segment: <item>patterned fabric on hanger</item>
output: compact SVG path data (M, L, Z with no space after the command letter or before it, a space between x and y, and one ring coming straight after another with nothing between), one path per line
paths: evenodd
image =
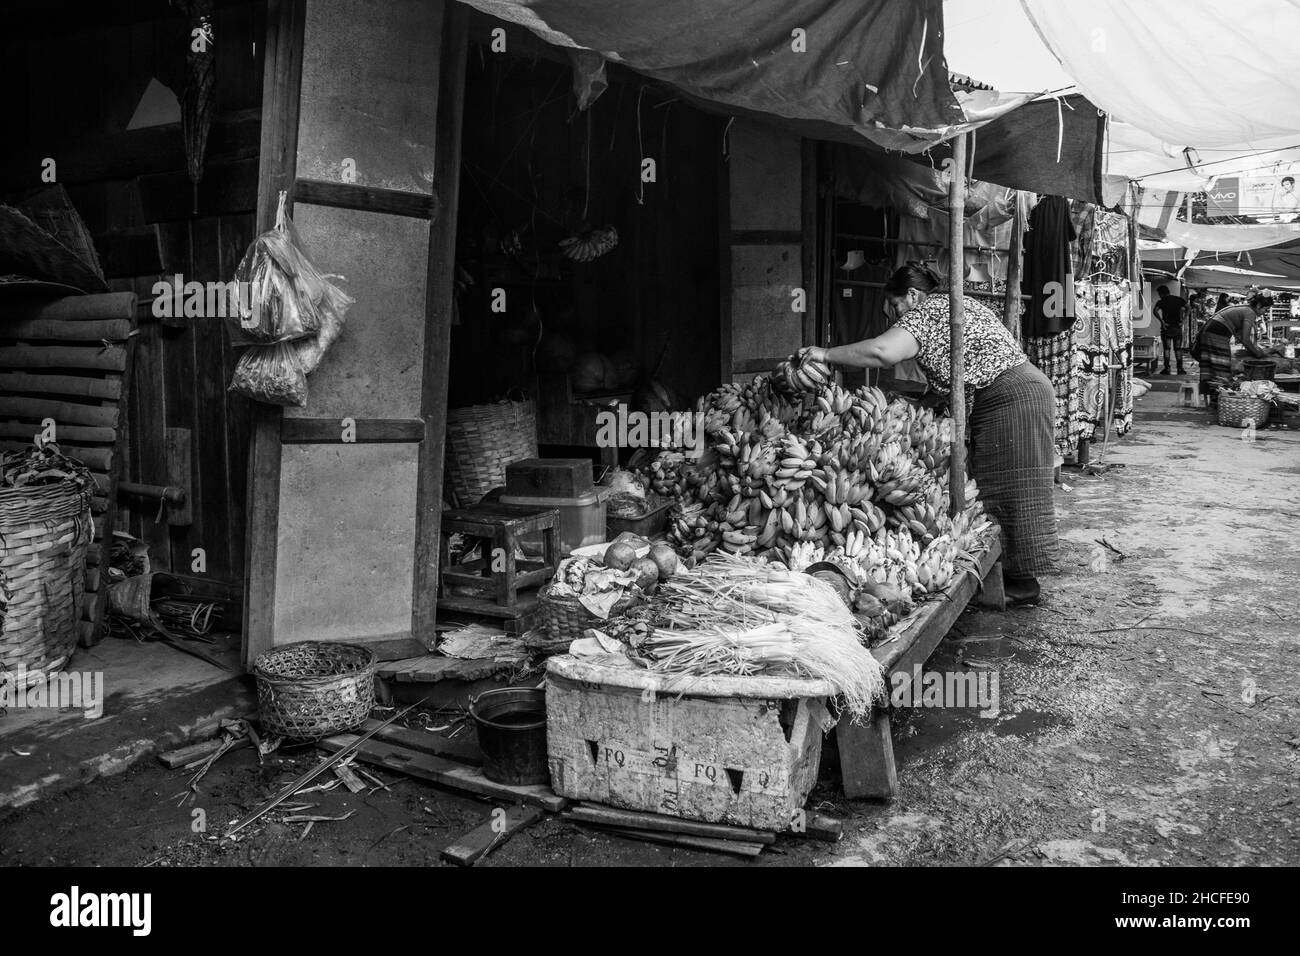
M1078 438L1085 429L1079 421L1079 380L1077 371L1073 328L1054 335L1025 339L1025 352L1030 361L1043 372L1052 383L1056 398L1053 427L1055 451L1063 458L1073 454Z
M1091 437L1092 432L1104 426L1108 397L1111 404L1111 421L1117 435L1124 435L1131 429L1133 412L1132 385L1133 348L1132 343L1132 297L1129 281L1121 279L1117 281L1099 281L1085 280L1075 284L1077 320L1074 333L1076 369L1079 380L1079 420L1082 437ZM1114 395L1109 394L1113 383Z

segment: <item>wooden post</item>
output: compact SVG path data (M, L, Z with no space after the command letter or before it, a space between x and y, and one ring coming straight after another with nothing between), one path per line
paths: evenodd
M417 527L412 608L412 635L432 649L436 641L435 623L440 563L441 521L450 357L450 334L454 305L454 280L466 67L468 56L468 10L461 3L447 2L445 14L435 145L435 183L441 206L430 228L421 417L425 423L417 488Z
M952 142L952 173L949 184L950 254L950 297L951 396L950 403L953 423L949 478L950 486L950 513L954 516L965 509L964 490L966 477L965 456L964 329L964 211L967 141L967 134L961 133Z
M1021 284L1023 269L1023 239L1025 223L1023 193L1016 191L1014 198L1012 229L1009 247L1009 255L1004 303L1004 323L1018 343L1021 339Z

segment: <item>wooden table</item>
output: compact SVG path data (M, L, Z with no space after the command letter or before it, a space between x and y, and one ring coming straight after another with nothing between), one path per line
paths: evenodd
M994 533L987 550L980 555L979 577L964 574L943 592L943 598L928 602L892 628L887 639L871 650L886 672L886 689L892 694L894 674L912 675L914 665L923 665L972 599L978 597L982 604L1000 609L1005 609L1005 595L1003 591L1000 538ZM892 744L889 708L876 706L867 721L857 725L843 718L835 728L845 795L850 798L892 798L897 790L897 776Z

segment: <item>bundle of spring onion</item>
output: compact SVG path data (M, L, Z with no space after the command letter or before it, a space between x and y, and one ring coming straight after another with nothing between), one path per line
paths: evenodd
M653 670L675 673L751 675L781 669L830 682L844 698L846 709L856 717L867 712L873 701L884 694L884 671L858 637L859 624L832 587L816 579L752 557L719 553L692 570L680 573L661 584L652 628L642 629L633 643L635 653Z

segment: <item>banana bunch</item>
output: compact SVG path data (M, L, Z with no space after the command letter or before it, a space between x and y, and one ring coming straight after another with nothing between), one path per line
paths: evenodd
M810 358L810 349L802 348L781 362L774 371L770 380L771 387L778 393L787 397L818 392L832 383L833 377L830 367L827 363Z
M913 421L919 410L918 406L911 403L902 398L897 398L889 402L883 416L882 427L884 443L895 442L908 442Z
M937 418L929 408L918 410L911 423L908 438L913 457L935 478L940 478L948 473L951 439L951 418Z
M958 550L955 542L948 534L936 538L926 547L914 568L915 580L912 591L916 594L931 593L943 590L951 583L957 573L956 562Z
M948 515L948 497L940 483L931 477L925 481L921 493L916 500L895 508L889 518L890 527L907 527L923 544L928 545L951 528L951 520Z
M911 503L918 499L922 492L926 473L911 456L899 440L887 441L867 467L874 490L875 501L879 504L888 504L896 507Z
M574 261L589 262L612 251L618 245L618 233L612 225L584 231L560 241L559 245L562 255Z
M787 565L791 570L804 571L810 566L826 559L826 555L824 549L809 542L800 541L792 544L782 550Z
M755 498L768 489L768 479L776 473L778 458L778 443L761 438L759 432L750 433L748 440L742 443L735 464L736 475L739 480L739 492L746 497ZM770 509L771 505L765 506Z
M784 543L803 541L817 542L824 544L830 537L832 530L827 512L818 500L819 495L810 488L802 488L787 497L785 504L777 509L778 519L781 525L780 540Z
M777 456L777 467L771 478L770 484L773 489L779 488L788 491L799 491L816 472L820 470L820 457L824 453L820 443L815 440L808 444L791 433L781 440Z
M680 498L685 495L686 485L682 470L684 458L681 454L665 451L637 472L655 493L664 497Z

